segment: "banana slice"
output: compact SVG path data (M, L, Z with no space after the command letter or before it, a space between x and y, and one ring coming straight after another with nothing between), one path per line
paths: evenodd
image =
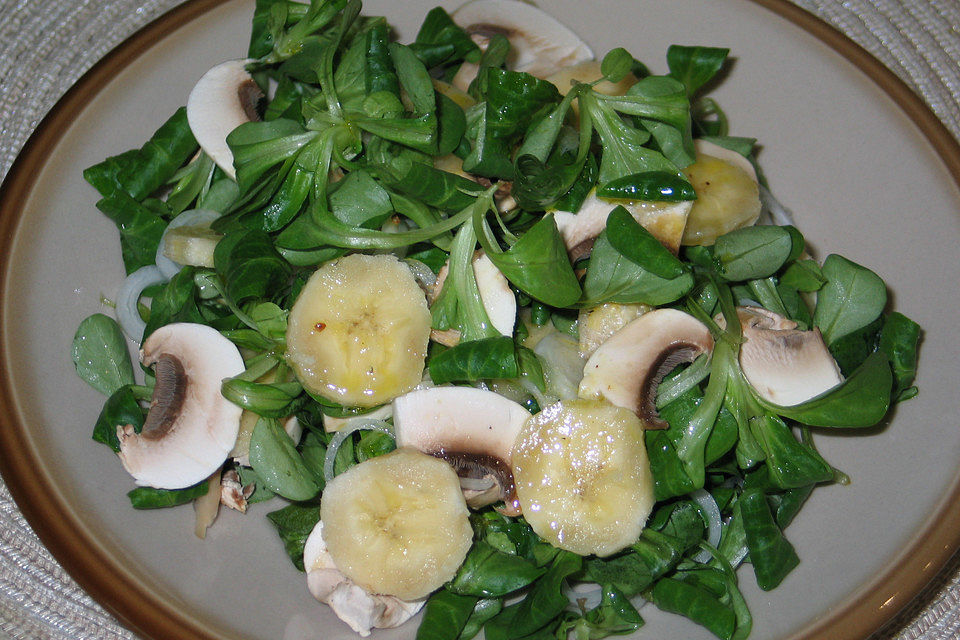
M310 278L290 311L287 335L287 359L299 380L308 391L343 405L369 407L381 405L414 388L421 380L430 332L431 318L425 296L410 270L394 256L388 254L374 255L353 254L321 266Z
M748 160L739 154L707 141L696 140L697 158L695 162L684 169L698 197L690 211L682 238L682 245L712 245L718 236L742 227L754 224L760 215L761 207L757 177L754 169Z
M409 448L401 448L389 454L364 461L336 477L326 486L321 506L321 520L325 523L323 536L336 567L358 585L372 593L392 595L408 602L422 598L453 578L472 544L472 533L467 508L456 472L445 461Z
M583 555L608 556L637 541L654 504L653 480L644 443L644 432L639 419L631 412L599 400L560 401L529 419L520 434L512 452L516 489L526 520L540 537L558 547Z
M604 342L627 324L653 308L642 303L634 304L605 303L596 307L581 310L578 317L579 339L579 352L582 357L589 358L600 346Z

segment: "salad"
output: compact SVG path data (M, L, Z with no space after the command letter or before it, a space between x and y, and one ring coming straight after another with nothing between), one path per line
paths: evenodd
M94 313L78 327L72 354L79 375L107 397L92 436L115 452L137 486L127 494L136 509L193 504L200 538L223 507L266 514L291 562L306 575L307 589L360 635L403 624L420 611L418 640L557 638L597 639L639 630L645 605L684 615L724 640L748 638L753 620L737 581L751 578L763 590L774 589L801 562L784 531L816 486L849 481L814 446L816 430L869 427L883 420L892 404L913 398L920 327L887 305L886 285L876 273L840 255L812 258L788 211L774 199L756 161L755 140L730 135L725 113L707 93L729 59L727 49L674 45L666 53L667 74L657 74L621 47L599 57L568 28L533 6L514 0L472 0L451 14L439 7L427 13L413 43L397 42L386 19L362 15L359 0L261 0L255 9L248 58L215 65L144 146L109 158L83 172L102 197L97 207L117 224L127 277L112 303L116 316ZM141 349L139 373L127 353L130 339Z

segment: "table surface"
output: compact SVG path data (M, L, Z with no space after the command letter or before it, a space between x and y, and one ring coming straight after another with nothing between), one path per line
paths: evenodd
M28 137L46 113L82 73L138 29L177 4L180 0L61 0L53 3L40 0L0 0L0 180L5 175ZM956 138L960 140L960 0L932 0L901 2L890 0L790 0L851 37L913 88L926 102ZM36 537L16 507L5 484L0 479L0 639L73 640L84 638L135 640L135 636L100 607L66 574ZM960 637L960 558L954 558L939 576L906 611L902 612L875 640L945 640Z

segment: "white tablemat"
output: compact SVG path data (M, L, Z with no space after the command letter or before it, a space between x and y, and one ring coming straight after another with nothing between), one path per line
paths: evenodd
M57 99L95 62L139 28L177 4L179 0L0 0L0 180L6 174L25 141ZM895 1L891 0L793 0L796 4L827 21L867 49L918 92L958 140L960 136L960 0ZM42 546L14 504L5 485L0 480L0 640L135 640L136 636L125 629L83 592ZM953 640L960 637L960 560L956 559L909 609L875 640Z

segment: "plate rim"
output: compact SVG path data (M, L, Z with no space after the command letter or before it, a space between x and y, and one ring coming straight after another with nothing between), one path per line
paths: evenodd
M0 361L0 450L23 454L0 456L0 472L20 511L47 549L86 592L132 630L148 638L195 638L199 640L224 640L225 636L157 595L89 534L43 471L42 459L27 436L25 426L20 419L6 355ZM848 594L829 614L784 640L811 640L829 637L838 640L858 640L878 631L909 605L942 570L960 546L960 468L946 492L926 518L910 543L889 566ZM187 0L145 25L101 58L67 90L40 122L15 158L0 188L0 255L8 256L26 203L47 156L44 151L57 144L77 111L116 74L174 32L229 0ZM886 94L914 125L939 158L956 186L960 189L960 144L935 114L911 88L868 51L825 21L787 0L749 0L818 39L855 66ZM0 261L0 301L6 300L9 260ZM7 333L3 319L5 306L0 305L0 353L6 354Z

